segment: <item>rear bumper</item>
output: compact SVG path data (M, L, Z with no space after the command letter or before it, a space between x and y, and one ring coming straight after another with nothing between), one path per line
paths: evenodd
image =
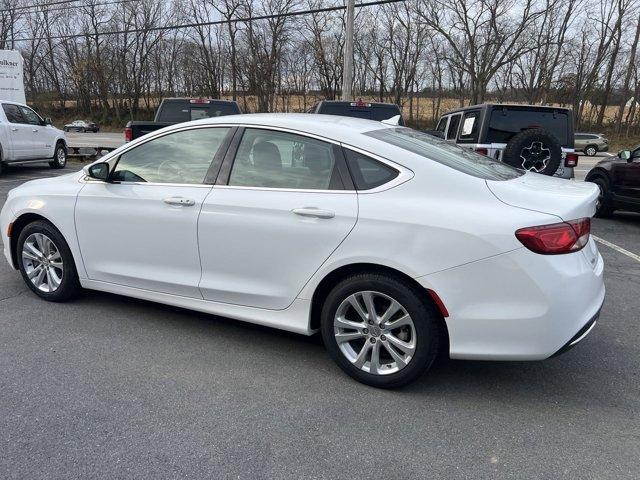
M446 319L449 336L451 358L486 360L543 360L557 353L577 339L576 334L596 318L604 300L603 261L592 240L583 251L565 255L548 256L535 254L523 248L494 257L422 277L417 279L422 285L436 291L451 315Z
M550 357L555 357L560 355L566 352L571 349L585 338L592 331L596 324L600 314L600 308L597 313L567 342L564 346Z

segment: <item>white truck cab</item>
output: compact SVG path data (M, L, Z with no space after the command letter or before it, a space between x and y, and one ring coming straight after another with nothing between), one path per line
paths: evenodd
M48 162L51 168L64 168L67 160L67 146L64 132L54 127L49 119L44 119L28 106L24 104L8 101L0 101L0 172L5 164L19 164L37 162Z

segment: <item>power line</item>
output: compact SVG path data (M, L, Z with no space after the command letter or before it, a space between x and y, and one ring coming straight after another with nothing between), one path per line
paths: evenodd
M202 26L209 26L233 23L238 23L277 18L284 17L292 17L318 13L346 10L346 5L339 6L327 7L297 11L251 17L237 18L226 20L222 20L207 22L197 22L177 25L163 26L125 30L115 30L103 32L92 33L91 35L114 35L135 33L142 32L163 31L190 28ZM47 37L43 37L21 38L13 39L14 42L23 41L36 41L48 39L53 40L66 40L85 37L89 34L83 33L82 34L62 35ZM365 7L386 4L403 2L406 0L375 0L377 1L365 2L356 4L355 7ZM60 0L65 2L78 1L76 0Z
M30 13L39 12L48 13L58 11L65 11L81 9L91 7L97 7L120 4L136 3L142 0L113 0L115 1L110 1L91 4L74 5L70 5L53 8L46 8L46 5L38 6L33 6L34 9L22 13ZM72 0L77 1L79 0Z
M85 1L83 0L59 0L55 1L41 4L36 4L24 5L16 7L11 9L7 9L0 11L0 13L7 11L16 11L25 10L36 7L39 8L45 8L49 6L54 6L56 5L74 3L80 1Z

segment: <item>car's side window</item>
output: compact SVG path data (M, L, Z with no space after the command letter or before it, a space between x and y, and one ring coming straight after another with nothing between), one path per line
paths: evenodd
M22 113L23 118L25 119L25 123L33 125L40 125L42 122L39 116L31 109L27 107L21 106L19 107Z
M10 104L3 104L2 106L8 121L11 123L22 124L26 122L18 105Z
M441 118L436 127L436 131L444 132L446 128L448 117L446 116L442 117Z
M294 134L272 130L249 128L245 130L237 151L230 175L228 185L246 187L327 190L339 190L344 188L337 168L332 144L312 138Z
M127 151L120 156L110 179L117 182L142 182L159 183L202 184L210 167L216 153L222 144L230 129L225 127L182 130L162 136L146 142Z
M459 134L459 138L468 142L472 142L477 141L478 137L479 123L479 119L480 111L469 111L464 114L464 117L462 122L462 126Z
M344 149L347 164L357 190L369 190L377 187L389 182L398 176L399 172L395 169L385 164L358 152L348 149Z
M458 130L461 118L461 114L451 116L445 139L449 140L453 139L454 140L457 138Z

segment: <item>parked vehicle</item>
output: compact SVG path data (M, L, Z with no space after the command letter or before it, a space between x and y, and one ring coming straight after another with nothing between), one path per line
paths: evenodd
M149 133L174 124L206 118L210 118L229 115L240 114L241 112L237 102L231 101L208 99L169 98L163 99L157 111L153 122L143 121L129 121L126 126L124 132L126 143Z
M437 123L436 130L442 132L447 140L515 167L537 173L564 178L574 178L574 168L578 162L578 155L574 153L574 133L573 116L571 110L564 108L526 105L482 104L458 109L444 114Z
M389 388L412 381L429 368L440 349L447 349L452 358L495 360L535 360L548 358L576 344L593 328L604 298L603 261L590 234L590 218L594 212L599 190L592 184L565 181L525 172L418 131L367 120L325 115L260 114L208 119L180 124L123 146L74 175L28 182L10 192L0 215L0 228L6 258L38 296L51 301L67 300L84 287L160 302L309 335L320 330L330 355L346 373L367 384ZM563 294L569 284L572 295Z
M574 143L576 151L580 151L589 156L594 156L599 152L607 152L609 149L609 141L603 134L581 133L575 133L575 141Z
M372 103L359 100L355 102L341 101L333 101L325 100L319 102L310 109L308 113L335 115L366 119L380 121L390 119L399 115L400 117L398 124L402 126L405 125L400 107L398 105L390 103Z
M632 150L624 150L619 152L617 156L611 156L597 163L587 175L585 181L596 183L600 192L596 216L603 217L608 217L616 210L627 210L640 212L640 144Z
M64 126L63 128L66 133L72 131L84 133L85 132L90 132L97 133L99 130L99 125L93 122L86 120L76 120L71 123Z
M52 126L50 118L43 119L32 109L24 104L6 101L0 101L1 106L0 113L0 174L4 165L11 164L20 164L38 162L48 162L51 168L64 168L67 160L67 146L64 132Z

